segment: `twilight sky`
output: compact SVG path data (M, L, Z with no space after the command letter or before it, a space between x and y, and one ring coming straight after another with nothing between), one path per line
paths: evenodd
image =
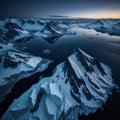
M13 18L23 18L34 17L38 18L43 17L48 17L51 15L57 15L74 17L93 18L120 18L120 0L0 0L0 18L4 18L8 17Z

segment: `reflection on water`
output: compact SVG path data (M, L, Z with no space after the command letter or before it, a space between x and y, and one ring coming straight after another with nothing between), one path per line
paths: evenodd
M120 41L120 37L116 36L111 36L106 34L102 34L97 32L93 30L89 30L76 27L73 28L71 28L71 31L73 31L77 33L78 34L72 35L66 35L58 37L46 39L44 39L40 37L36 37L33 39L32 39L26 43L18 44L20 48L24 47L26 48L25 51L26 51L39 56L44 57L51 59L55 60L53 61L57 61L61 62L72 53L74 48L79 47L86 52L94 57L96 57L101 60L104 61L107 55L111 54L111 51L116 54L117 50L118 52L120 51L120 47L112 43L111 41ZM50 55L47 55L42 52L44 49L48 49L52 52L51 53ZM112 51L113 50L115 51Z
M53 37L50 37L42 38L48 42L48 43L53 44L61 38L61 36L51 36Z
M119 45L120 40L120 36L111 36L107 34L105 34L99 33L94 30L89 30L77 27L74 27L70 29L70 32L76 32L76 34L72 35L66 35L55 38L51 38L47 40L40 37L36 37L25 43L18 44L18 47L21 48L25 48L24 51L29 52L35 55L50 59L51 59L57 64L58 64L64 61L67 57L73 53L73 48L74 50L77 46L78 47L95 58L99 59L98 60L103 62L111 67L115 76L116 83L117 82L119 83L120 76L119 73L120 59L120 45ZM44 52L47 48L50 51L48 55ZM118 43L118 44L114 44L114 42Z

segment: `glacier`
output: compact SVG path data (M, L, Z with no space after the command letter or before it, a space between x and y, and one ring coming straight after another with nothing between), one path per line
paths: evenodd
M117 87L112 78L112 76L111 69L106 65L98 61L94 58L89 55L78 48L76 48L73 54L68 57L64 62L59 64L54 70L53 75L50 77L42 78L38 83L34 85L22 95L12 103L1 119L2 120L24 120L58 120L77 120L78 118L78 114L83 115L81 114L88 115L91 113L94 113L98 108L102 108L103 106L106 102L110 94L112 94L112 90Z

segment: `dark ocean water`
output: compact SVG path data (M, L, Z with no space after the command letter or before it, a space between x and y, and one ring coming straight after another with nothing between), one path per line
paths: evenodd
M72 28L71 27L71 31L76 31L76 34L74 35L66 35L62 36L54 42L52 43L47 41L53 41L55 41L51 39L49 40L47 38L47 40L40 37L36 37L33 39L25 43L22 43L16 44L17 47L22 50L26 52L33 53L31 54L35 55L53 60L54 61L53 66L55 67L51 67L51 69L55 68L56 65L66 60L67 57L72 54L75 48L78 47L93 57L104 63L110 67L112 71L114 80L116 84L120 87L120 40L120 36L111 36L107 34L105 34L99 33L93 30L89 30L76 27ZM103 108L103 110L99 110L95 113L88 116L79 116L79 119L84 120L97 120L101 119L108 120L118 120L118 116L120 118L119 112L120 106L120 93L118 93L114 92L114 94L110 96ZM28 85L29 86L20 93L15 93L17 97L16 98L18 97L25 91L33 84L32 82L30 83L28 82L24 79L24 84ZM29 79L33 79L36 78L36 83L38 80L40 75L42 74L36 74L36 75L29 78ZM20 82L18 86L20 86L21 83L22 85L22 82ZM49 52L44 52L44 51L48 51ZM20 87L17 87L17 88L18 89ZM50 75L52 74L51 72Z
M48 40L44 39L40 37L37 37L26 43L21 44L20 43L18 47L21 48L25 48L24 51L27 52L31 53L34 55L40 56L46 58L53 60L55 64L58 64L66 60L66 58L72 54L75 48L79 47L81 49L88 54L102 62L111 67L113 75L114 73L115 75L115 82L119 84L120 86L120 69L119 71L120 63L120 36L111 36L107 34L105 34L99 33L93 30L89 30L76 27L72 28L71 27L71 31L76 31L76 34L74 35L67 35L61 36L58 40L53 43L49 43ZM44 50L48 50L49 51L48 53L46 52L45 54Z

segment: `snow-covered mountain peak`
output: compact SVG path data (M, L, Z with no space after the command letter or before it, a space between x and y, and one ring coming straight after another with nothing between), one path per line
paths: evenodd
M52 61L47 59L35 56L27 53L23 53L19 52L16 50L9 50L10 46L8 45L9 48L3 48L4 50L1 54L0 69L1 73L0 82L0 91L2 91L2 93L0 95L0 102L1 102L5 99L6 95L10 92L16 82L17 82L21 79L29 76L38 72L41 72L45 70Z
M97 109L102 107L105 103L107 99L109 94L111 94L112 90L115 86L112 79L110 68L102 63L98 61L78 48L77 47L76 52L75 52L70 56L68 57L66 61L58 65L54 71L53 75L51 77L47 77L40 80L40 82L33 86L26 92L20 97L16 100L13 103L3 117L2 120L5 120L7 116L8 118L12 119L23 120L21 119L27 120L36 119L41 120L39 119L46 120L48 119L53 120L65 120L63 119L77 120L77 115L79 114L83 114L87 115L91 113L94 113Z

